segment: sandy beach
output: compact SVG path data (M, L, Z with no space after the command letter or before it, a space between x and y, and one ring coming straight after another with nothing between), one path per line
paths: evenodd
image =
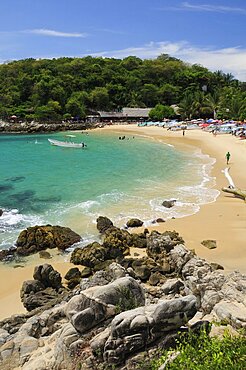
M194 250L201 257L211 262L216 262L222 265L226 271L238 270L246 273L246 248L245 237L246 215L246 205L244 201L228 194L221 192L216 201L202 206L199 212L191 216L178 219L173 219L152 228L161 232L167 230L177 230L184 239L187 247ZM229 185L222 171L226 166L225 155L227 151L231 152L230 173L237 187L242 189L246 189L246 142L230 135L219 135L215 137L210 133L199 130L187 130L184 137L181 131L170 131L157 127L138 127L134 125L116 125L103 128L104 131L114 131L130 135L142 135L149 136L181 148L198 147L205 153L216 159L211 175L216 178L215 188L219 190ZM59 257L55 256L50 260L44 261L38 257L31 258L28 267L18 268L12 268L8 266L1 266L0 273L1 284L0 289L0 320L16 313L26 312L19 298L21 286L24 280L32 279L33 269L37 264L50 263L63 275L68 271L71 266L69 262L65 262ZM218 247L212 251L200 244L203 239L215 239Z
M238 270L242 272L246 272L246 248L245 237L246 215L246 207L245 202L227 193L221 192L216 201L212 203L201 206L200 211L194 215L178 219L172 219L158 226L158 231L173 230L178 231L185 241L187 247L195 250L197 254L211 262L216 262L220 264L228 271ZM225 156L226 152L230 151L231 155L231 159L228 167L230 167L230 173L237 187L242 189L246 189L246 174L245 170L246 162L246 142L230 135L220 135L214 136L210 133L199 130L187 130L184 137L181 131L171 131L158 127L139 127L131 125L126 125L122 126L110 126L103 129L104 130L124 131L125 135L130 134L138 134L152 137L163 140L165 142L179 147L190 145L198 147L205 153L217 160L213 167L212 174L216 179L216 183L215 188L220 191L222 187L228 187L228 182L221 170L227 168ZM217 248L212 250L205 248L200 242L206 239L214 239L217 243ZM152 229L156 229L155 225Z

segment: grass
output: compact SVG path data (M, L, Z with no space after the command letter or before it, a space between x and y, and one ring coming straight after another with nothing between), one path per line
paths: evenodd
M120 294L120 297L116 306L116 314L118 314L124 311L127 311L138 307L139 306L136 298L129 288L123 287L119 287L117 288Z
M165 350L158 359L152 361L148 369L156 370L175 352L179 351L180 353L176 358L176 359L166 365L165 370L224 370L246 370L246 337L242 335L231 337L228 332L224 334L223 338L214 337L210 338L206 332L202 331L198 337L191 333L188 338L177 343L177 348L174 350Z

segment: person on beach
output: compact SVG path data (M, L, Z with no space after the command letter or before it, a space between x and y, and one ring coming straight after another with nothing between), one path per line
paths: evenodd
M183 136L185 136L185 129L183 129Z
M230 158L231 155L229 151L226 153L226 157L227 165L228 165Z

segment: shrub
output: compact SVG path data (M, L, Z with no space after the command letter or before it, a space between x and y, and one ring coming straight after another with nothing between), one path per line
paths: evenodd
M182 370L180 369L189 370L242 370L246 369L246 336L240 335L237 337L233 337L227 333L224 334L223 338L214 337L210 338L208 334L204 330L198 337L191 333L188 338L178 343L176 350L166 350L159 358L152 361L150 365L149 369L156 370L175 352L180 352L174 360L167 363L165 370Z

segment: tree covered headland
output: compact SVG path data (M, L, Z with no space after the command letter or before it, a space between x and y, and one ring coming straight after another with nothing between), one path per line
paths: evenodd
M52 121L57 121L74 117L83 119L87 115L100 110L108 111L114 110L119 111L124 107L155 107L153 118L158 118L158 114L163 111L170 116L174 113L169 109L170 105L178 105L182 118L212 117L241 120L246 119L246 83L239 82L230 74L226 74L220 71L212 72L199 65L190 65L168 55L163 54L153 60L145 60L132 56L122 59L94 57L74 58L44 59L40 60L30 59L15 61L0 65L0 118L6 119L13 115L25 120Z

